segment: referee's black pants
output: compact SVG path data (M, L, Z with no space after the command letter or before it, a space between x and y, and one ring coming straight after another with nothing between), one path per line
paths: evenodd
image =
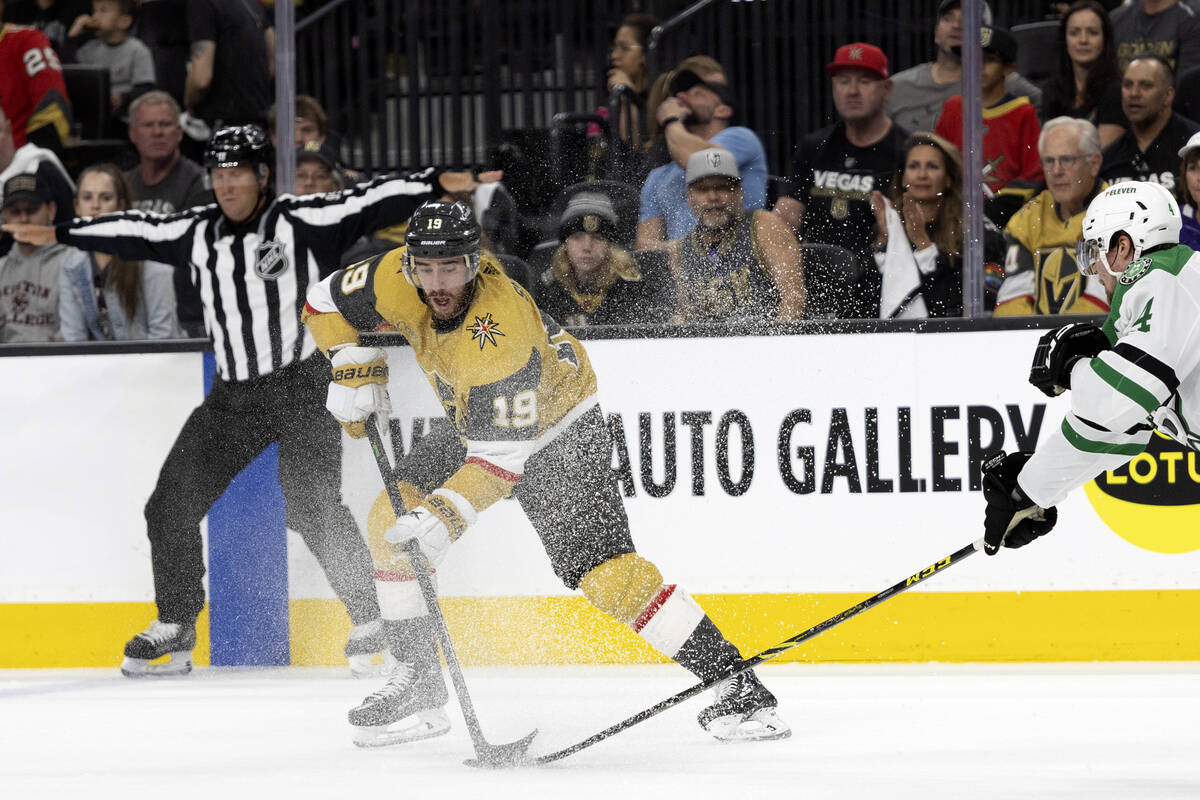
M189 417L171 449L145 510L159 620L192 625L205 603L203 545L198 524L235 476L273 442L278 442L279 477L285 502L287 526L301 535L319 563L336 595L345 604L354 625L380 617L373 581L373 564L363 536L341 498L341 429L323 406L328 379L328 363L319 353L301 362L246 382L227 382L216 377L211 392Z

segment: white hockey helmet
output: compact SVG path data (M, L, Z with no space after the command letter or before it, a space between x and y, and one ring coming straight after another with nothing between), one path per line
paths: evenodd
M1156 182L1127 181L1113 185L1096 196L1089 205L1082 224L1082 237L1076 246L1077 266L1084 275L1096 274L1096 264L1101 264L1110 275L1117 276L1108 264L1107 255L1114 235L1123 232L1132 240L1134 250L1132 258L1136 260L1146 250L1157 245L1178 243L1182 224L1179 208L1170 191Z

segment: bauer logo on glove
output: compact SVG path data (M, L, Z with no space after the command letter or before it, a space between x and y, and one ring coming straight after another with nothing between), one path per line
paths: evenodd
M329 385L326 407L352 438L363 438L366 434L366 425L371 416L377 416L380 426L386 426L391 409L387 388L388 374L385 352L380 348L371 348L352 345L339 348L331 356L333 382Z

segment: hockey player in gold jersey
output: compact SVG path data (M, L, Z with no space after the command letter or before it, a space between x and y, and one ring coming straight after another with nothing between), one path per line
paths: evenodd
M706 681L731 672L740 655L684 589L666 583L656 566L636 553L623 503L611 471L611 441L596 396L597 380L583 345L538 309L528 294L479 248L479 226L463 204L427 203L412 216L405 246L335 273L309 290L304 320L334 367L327 406L352 436L360 437L376 415L390 412L385 351L359 345L359 332L398 331L407 339L453 427L444 435L428 435L398 464L397 475L408 512L397 519L384 492L370 511L368 528L382 610L398 665L386 685L349 713L358 744L371 746L439 735L449 728L443 708L448 699L429 617L401 543L416 537L432 566L440 562L451 543L465 533L483 510L510 493L517 498L539 536L556 574L569 588L578 589L599 609L630 626L653 646ZM791 732L775 711L776 699L749 670L716 684L717 701L700 713L699 724L719 739L781 739Z

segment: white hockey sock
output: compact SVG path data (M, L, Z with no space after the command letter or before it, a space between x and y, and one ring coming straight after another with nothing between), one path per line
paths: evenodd
M649 643L665 655L673 658L706 615L704 611L685 590L675 584L665 585L630 626Z

